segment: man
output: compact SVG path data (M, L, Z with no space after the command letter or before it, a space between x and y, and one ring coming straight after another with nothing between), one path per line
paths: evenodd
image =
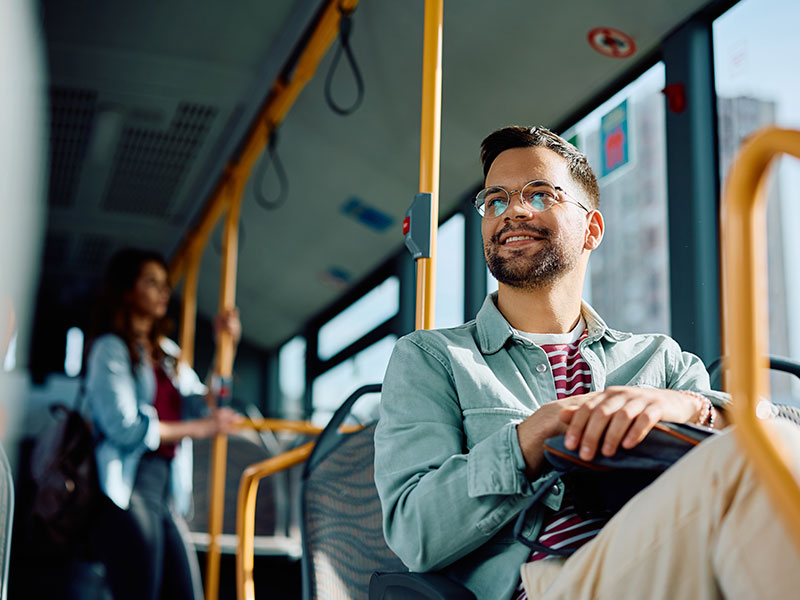
M471 589L479 599L544 598L650 598L788 597L798 584L798 554L778 522L730 435L723 434L701 445L635 498L607 523L585 520L573 510L571 493L560 482L548 491L527 521L524 534L545 545L581 548L566 560L533 553L511 535L515 517L551 474L543 457L544 440L565 433L567 446L587 459L637 445L659 420L724 427L726 396L711 390L702 362L664 335L637 335L611 330L580 296L590 254L602 241L604 229L596 180L584 156L566 141L544 129L511 127L493 133L481 144L486 188L476 197L487 263L499 283L498 293L487 298L475 321L451 329L415 332L399 340L386 373L376 438L375 478L383 508L384 530L389 545L413 571L442 570ZM800 450L796 434L781 428L793 444Z

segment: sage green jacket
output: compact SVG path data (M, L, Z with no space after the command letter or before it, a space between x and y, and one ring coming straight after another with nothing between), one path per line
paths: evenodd
M544 471L536 481L528 481L515 426L543 405L556 399L553 376L544 350L516 334L496 307L496 294L488 296L475 320L455 328L415 332L398 340L384 379L379 421L375 434L375 481L382 503L384 533L389 546L413 572L439 570L473 590L478 599L508 599L519 580L519 567L527 558L529 549L515 540L511 532L516 514L551 473ZM698 391L720 406L728 400L724 393L710 391L707 372L699 358L681 350L676 342L664 334L637 335L611 330L586 302L581 309L589 332L579 349L592 371L592 390L600 390L615 384ZM537 537L544 510L532 511L524 533L529 539ZM541 500L543 505L558 510L564 491L560 482Z

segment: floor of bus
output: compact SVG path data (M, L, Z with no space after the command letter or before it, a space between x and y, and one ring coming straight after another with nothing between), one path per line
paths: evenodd
M24 563L12 560L10 572L8 597L12 600L20 598L59 600L112 600L103 582L103 567L97 564L49 557L35 563L28 561ZM301 598L301 561L288 557L255 555L254 560L254 583L256 599L276 598L281 599ZM223 554L221 560L219 600L236 600L235 555ZM205 566L205 553L198 552L202 571Z

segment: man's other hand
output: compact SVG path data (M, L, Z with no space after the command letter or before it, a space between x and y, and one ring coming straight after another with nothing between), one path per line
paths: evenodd
M545 404L530 416L517 425L517 433L521 450L526 464L526 472L529 479L534 479L544 458L543 451L545 439L566 433L569 423L561 418L562 411L573 411L589 400L595 394L585 394L570 397Z
M585 460L592 460L599 449L604 456L613 456L620 446L629 449L639 444L659 420L682 423L695 422L704 408L701 396L682 393L674 390L623 386L612 386L602 391L571 397L578 402L561 408L559 419L566 427L565 446L571 450L579 450L579 456Z

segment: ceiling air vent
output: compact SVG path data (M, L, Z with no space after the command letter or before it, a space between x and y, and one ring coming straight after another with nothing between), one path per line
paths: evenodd
M81 165L86 154L97 103L97 91L74 89L54 86L50 90L50 161L49 204L55 207L68 208L74 205L76 188Z
M89 271L99 273L103 273L110 256L113 249L113 245L110 239L105 236L93 234L86 234L80 239L75 264L79 268L84 271Z
M180 102L168 128L164 130L130 126L124 129L117 150L110 180L103 206L109 211L157 217L170 215L170 205L174 200L183 181L204 142L217 111L212 107Z

